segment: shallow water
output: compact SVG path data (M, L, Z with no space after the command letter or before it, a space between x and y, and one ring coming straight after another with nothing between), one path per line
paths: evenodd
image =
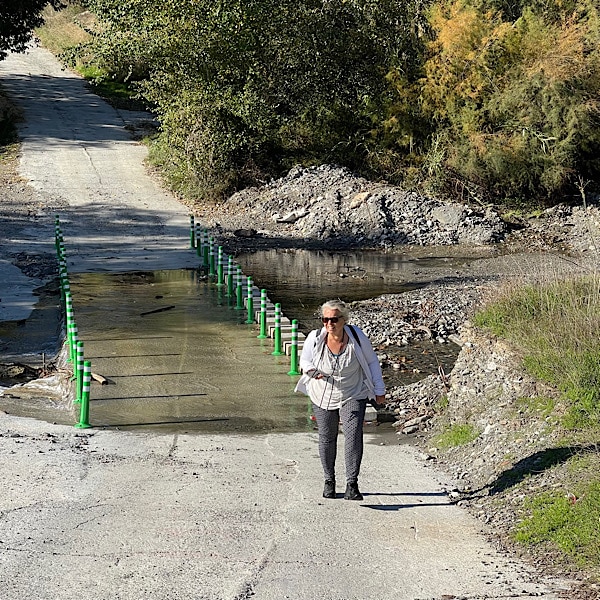
M84 341L85 359L92 362L92 371L108 379L108 384L91 383L90 422L95 427L181 431L232 432L300 431L313 429L308 399L292 391L298 376L289 376L290 358L272 356L272 340L258 340L258 325L247 325L245 311L234 310L235 302L225 296L226 289L206 280L196 269L119 274L97 273L72 275L70 281L79 338ZM398 254L355 252L321 252L272 250L238 256L236 261L258 286L267 289L270 300L281 303L285 315L299 320L301 330L307 331L317 326L316 311L325 299L340 297L349 301L369 298L384 293L400 293L423 284L410 280L413 271L453 267L447 258L408 259ZM19 349L56 347L60 296L52 285L43 291L39 305L25 324L3 324L3 331L18 332L1 340L15 357ZM401 372L384 371L388 386L418 380L444 364L447 371L459 350L452 345L433 347L431 343L402 349L406 368ZM39 392L28 396L23 388L15 388L0 398L0 410L57 422L72 422L75 411L69 406L58 407L55 400ZM381 425L381 434L389 433L390 424Z
M252 275L255 284L268 290L269 297L274 302L280 302L284 310L298 319L300 328L308 331L316 326L318 308L326 300L340 298L347 302L367 299L388 293L402 293L424 285L423 278L415 279L415 271L429 271L441 268L448 270L455 264L460 264L464 259L440 256L430 257L411 257L399 252L364 251L321 251L289 249L274 249L238 255L235 260L242 266L244 273Z
M108 386L95 384L92 388L90 410L93 425L126 428L180 428L190 431L248 432L273 430L296 431L310 427L305 399L292 391L297 378L289 376L289 358L273 356L271 340L258 340L256 326L245 324L246 313L230 306L222 288L198 279L196 271L160 271L120 275L79 275L71 283L80 335L84 342L85 357L92 362L92 370L109 380Z

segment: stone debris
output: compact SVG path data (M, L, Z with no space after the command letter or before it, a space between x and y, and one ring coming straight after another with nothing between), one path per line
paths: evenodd
M257 188L249 188L232 195L218 210L227 214L228 227L221 227L220 233L224 238L236 230L253 227L261 237L295 239L310 241L336 242L355 247L387 247L399 245L449 245L462 244L477 245L495 243L504 239L508 229L494 209L448 203L391 185L372 182L352 174L348 169L330 165L315 167L295 167L284 177Z

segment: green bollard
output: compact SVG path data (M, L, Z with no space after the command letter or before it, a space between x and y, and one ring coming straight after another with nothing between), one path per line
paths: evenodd
M64 245L62 245L62 241L59 246L59 251L58 256L59 266L62 268L67 269L67 265L66 252Z
M235 310L244 310L243 299L243 276L241 267L238 264L237 271L236 294L236 301Z
M59 289L61 298L61 302L64 306L65 302L65 281L69 282L68 281L67 274L62 268L59 268Z
M215 251L214 253L215 247L214 240L211 236L209 239L209 277L213 277L216 275L215 268Z
M190 248L195 248L195 219L193 214L190 214Z
M260 334L256 337L259 339L264 339L268 338L267 327L267 310L266 306L267 302L267 289L261 289L261 299L260 322Z
M201 227L199 223L195 223L195 235L196 255L199 257L203 256L202 255L203 249L203 245L201 242Z
M74 321L74 316L73 312L72 301L70 292L65 292L65 303L66 325L65 331L66 335L66 339L68 344L69 356L67 362L72 362L72 351L70 335L72 330L71 325Z
M282 350L281 333L281 304L277 303L275 306L275 321L274 344L274 350L271 354L275 356L281 356L285 354Z
M227 289L226 296L231 299L234 295L234 288L233 284L234 274L234 269L233 256L229 255L228 259L227 268Z
M60 226L57 224L55 227L55 249L58 256L59 256L59 250L61 242L62 236L62 232Z
M70 283L67 271L64 267L61 267L60 274L60 281L61 289L64 296L66 293L70 293Z
M224 262L223 247L218 245L217 264L217 286L224 286Z
M83 383L84 365L84 346L83 341L78 340L77 345L76 355L77 359L76 368L76 394L74 402L79 404L82 400Z
M252 279L249 275L247 278L247 299L246 303L247 317L246 324L253 324L254 322L253 294L253 283Z
M74 426L77 428L87 428L91 427L89 420L89 400L90 394L91 372L91 361L85 361L84 364L83 379L81 404L80 413L80 421Z
M203 266L208 268L209 264L209 238L207 230L203 230L202 234L203 254Z
M77 357L76 353L77 351L78 333L78 329L75 321L72 321L69 326L70 333L69 337L70 343L70 360L73 365L73 380L76 376L76 363Z
M301 375L301 372L299 371L298 358L298 320L294 319L292 323L291 354L290 355L291 362L290 366L290 370L287 374L292 376Z

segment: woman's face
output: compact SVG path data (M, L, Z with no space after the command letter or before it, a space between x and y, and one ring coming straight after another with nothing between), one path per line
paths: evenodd
M328 332L341 334L345 322L344 317L342 317L337 309L325 308L322 314L322 318L323 324L327 331ZM332 318L338 322L333 322L331 319Z

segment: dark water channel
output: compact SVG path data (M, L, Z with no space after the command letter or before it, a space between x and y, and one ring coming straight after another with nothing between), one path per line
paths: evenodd
M288 375L289 358L272 356L272 340L257 340L258 326L245 324L246 313L235 309L233 300L226 297L224 288L209 283L195 269L121 274L97 273L70 276L75 316L87 360L91 360L93 372L107 379L107 385L91 384L90 423L96 427L177 431L232 432L300 431L313 428L308 399L292 391L298 377ZM304 332L317 326L316 311L324 300L338 297L349 301L369 298L384 293L401 293L423 284L410 281L415 271L450 269L455 259L435 258L408 259L399 254L295 251L272 250L235 257L246 274L252 275L255 285L267 289L270 300L281 303L285 316L298 319ZM0 363L21 354L24 361L35 359L31 344L44 352L56 347L59 295L51 285L40 292L40 303L25 323L0 323ZM39 393L28 395L24 388L14 388L0 397L0 411L71 424L74 412L69 406L55 411L54 403ZM458 349L451 344L433 354L431 346L402 349L409 366L404 373L387 373L388 384L413 381L435 371L440 360L452 363Z

